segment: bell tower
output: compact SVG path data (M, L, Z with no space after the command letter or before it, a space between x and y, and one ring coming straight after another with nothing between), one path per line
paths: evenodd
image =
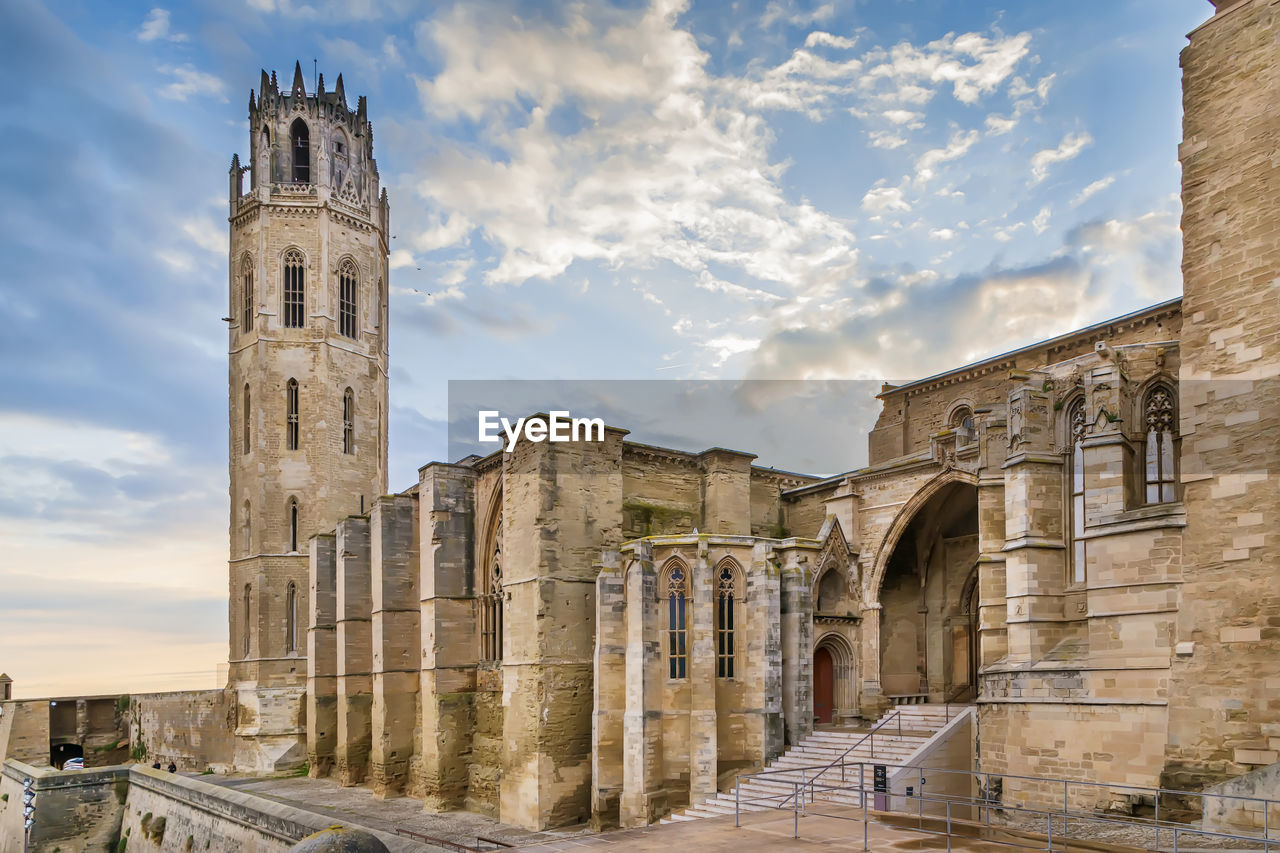
M241 705L258 705L240 720L252 720L253 731L236 732L257 740L251 755L238 750L236 765L276 770L292 764L301 720L268 719L267 707L276 715L306 688L309 537L367 509L386 489L387 385L388 199L380 184L364 96L350 110L340 74L332 92L326 92L323 75L309 94L298 63L290 89L281 90L274 75L263 72L259 91L249 96L250 157L247 167L234 155L229 175L229 472L230 476L229 673Z

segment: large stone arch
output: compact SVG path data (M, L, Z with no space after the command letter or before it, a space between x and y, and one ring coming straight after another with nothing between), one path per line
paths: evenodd
M881 587L889 560L901 537L917 514L944 489L956 482L977 487L978 479L976 475L959 469L947 469L942 471L919 488L899 511L878 546L871 570L864 579L863 592L864 601L868 606L878 601Z

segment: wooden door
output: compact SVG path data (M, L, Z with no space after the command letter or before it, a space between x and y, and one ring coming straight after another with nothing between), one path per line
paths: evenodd
M818 648L814 654L813 672L814 688L814 714L818 723L831 723L833 718L834 698L834 664L830 652L825 648Z

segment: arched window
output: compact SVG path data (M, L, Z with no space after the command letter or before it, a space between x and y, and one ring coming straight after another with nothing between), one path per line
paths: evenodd
M243 258L241 268L242 290L242 331L249 331L253 329L255 311L253 269L251 258L247 254Z
M689 589L687 571L682 563L676 563L667 575L666 595L668 603L668 645L669 679L683 679L687 677L687 603Z
M817 613L833 614L837 613L837 607L846 599L846 586L843 576L836 568L828 568L822 575L817 586L817 601L815 609Z
M242 534L243 556L249 556L251 552L251 536L252 532L251 519L251 506L249 501L245 501L243 506L242 521Z
M357 338L357 300L358 274L355 263L348 259L342 262L339 272L339 331L341 335L353 339Z
M952 413L950 427L955 430L957 437L957 446L963 447L973 442L976 436L972 410L967 406L961 406Z
M251 638L251 605L252 601L251 588L251 584L245 584L243 591L243 629L242 649L243 657L247 658L250 654Z
M1176 436L1176 423L1175 399L1170 387L1158 383L1150 388L1144 398L1144 418L1146 430L1145 469L1145 487L1146 503L1151 504L1175 501L1175 462L1174 443Z
M384 324L383 321L387 307L385 297L385 288L383 280L379 277L377 289L378 304L376 310L377 321L376 326L381 332Z
M243 389L242 402L242 452L246 455L251 452L251 424L252 420L251 407L251 395L250 386L246 383Z
M289 522L289 552L298 552L299 532L299 510L296 498L291 498L289 504L288 512Z
M1072 543L1071 560L1071 583L1082 584L1086 581L1086 542L1084 538L1085 526L1085 461L1081 444L1085 436L1086 428L1085 403L1083 398L1078 398L1067 409L1067 424L1069 444L1069 457L1070 499L1069 505L1070 531Z
M288 450L297 450L299 446L299 388L297 380L290 378L286 386L286 407L287 411L286 422L286 444Z
M717 570L716 615L716 644L717 678L734 678L736 657L735 636L735 611L737 600L740 596L739 581L739 574L731 560L726 559L720 563Z
M291 581L287 584L286 597L286 651L291 652L297 651L297 589L295 582Z
M309 131L306 123L299 117L292 124L290 130L292 161L292 182L297 183L311 183L310 162Z
M480 604L481 648L480 659L484 661L501 661L503 657L503 589L501 544L502 514L499 512L495 526L493 552L486 567Z
M302 328L305 324L305 259L300 250L290 249L285 253L283 261L283 279L284 323L287 328Z
M345 391L343 397L342 424L343 434L342 445L344 454L355 454L354 429L355 410L353 390L349 386Z

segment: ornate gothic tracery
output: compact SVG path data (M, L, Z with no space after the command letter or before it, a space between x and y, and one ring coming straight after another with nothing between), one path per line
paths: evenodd
M1176 416L1174 395L1166 385L1158 384L1151 387L1145 396L1143 410L1146 433L1145 474L1145 499L1148 504L1171 502L1175 500L1175 460L1174 443L1176 436Z

